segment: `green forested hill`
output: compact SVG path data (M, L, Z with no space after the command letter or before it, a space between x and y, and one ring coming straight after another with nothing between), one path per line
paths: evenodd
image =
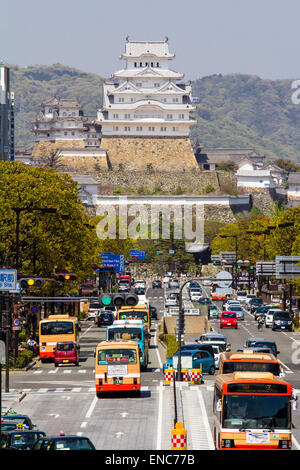
M271 158L283 157L300 162L300 105L293 104L291 100L292 93L291 86L292 80L267 80L251 75L233 74L229 75L213 75L193 81L193 96L201 98L197 108L197 125L192 130L191 136L198 139L203 147L251 147ZM11 88L15 92L16 132L16 145L27 145L33 142L32 124L41 102L55 95L64 98L76 98L81 105L86 115L95 115L102 102L102 85L104 78L95 74L85 72L59 64L49 66L33 66L21 68L11 65Z
M300 162L300 105L293 104L291 100L292 93L291 86L292 80L265 80L256 76L236 74L226 75L227 76L217 75L210 76L194 81L193 86L193 96L200 98L200 102L197 106L197 123L192 132L192 137L198 137L203 146L212 147L228 147L232 146L253 147L262 153L272 158L282 157L291 159Z

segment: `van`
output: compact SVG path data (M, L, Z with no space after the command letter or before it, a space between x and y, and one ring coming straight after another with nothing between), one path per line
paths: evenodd
M63 364L74 363L77 367L79 364L79 352L76 343L72 342L58 342L55 348L54 349L54 363L56 368L59 364Z

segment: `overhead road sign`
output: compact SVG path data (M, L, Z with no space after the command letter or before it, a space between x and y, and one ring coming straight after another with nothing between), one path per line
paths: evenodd
M17 286L18 288L17 281L17 270L4 269L0 269L0 291L4 291L13 292L17 291Z
M145 251L134 250L130 250L130 255L131 259L145 259L146 255Z
M275 261L275 271L276 279L295 279L300 277L300 256L276 256Z
M125 264L125 255L121 254L107 253L100 253L102 260L101 267L113 267L115 272L124 272Z
M275 262L273 261L257 261L256 264L256 276L261 277L271 276L275 276L276 272L275 267Z
M224 252L220 252L221 261L222 259L226 261L226 263L235 263L237 259L236 251L228 251Z

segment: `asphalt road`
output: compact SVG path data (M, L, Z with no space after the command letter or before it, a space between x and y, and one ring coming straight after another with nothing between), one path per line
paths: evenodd
M62 430L67 434L75 434L88 435L97 449L112 450L116 449L123 450L141 449L148 450L170 449L170 439L174 413L174 405L172 389L163 385L163 376L160 368L163 360L158 353L159 349L155 337L157 322L152 323L151 332L150 364L147 371L142 372L142 390L140 398L126 396L110 397L98 400L95 395L94 378L94 348L105 336L105 328L99 328L92 322L82 322L80 341L81 349L79 366L66 365L55 368L52 363L41 364L39 361L30 371L10 373L10 389L23 390L25 397L20 403L16 402L14 408L18 411L29 415L39 428L49 435L56 435ZM252 315L245 313L245 321L240 321L238 330L219 330L219 320L211 320L212 328L225 334L233 351L243 346L249 337L260 337L275 340L280 353L278 357L285 373L285 379L294 386L296 394L300 394L300 334L295 332L275 332L265 328L263 332L258 332L257 324ZM178 389L182 418L188 431L188 449L212 449L212 405L214 376L204 375L204 384L194 388L185 387L181 383ZM149 287L146 292L151 303L157 307L159 318L164 314L164 301L165 289L153 289ZM293 411L293 449L300 449L300 403L298 409ZM185 342L193 342L197 335L185 335ZM191 307L190 301L185 296L184 306Z

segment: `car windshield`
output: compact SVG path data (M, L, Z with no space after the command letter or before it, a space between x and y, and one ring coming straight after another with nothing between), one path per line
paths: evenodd
M120 339L127 340L138 341L142 339L142 330L141 328L117 327L108 330L108 340L122 340Z
M275 354L277 353L277 349L275 344L262 342L254 341L250 341L248 345L251 347L251 346L264 348L265 347L271 349L273 350L271 351Z
M274 320L291 320L291 318L289 312L279 312L277 313L278 312L274 313Z
M231 305L229 306L231 310L236 311L241 311L243 310L242 307L241 307L238 305Z
M223 372L224 374L244 371L249 372L269 372L279 377L280 371L280 367L278 363L270 362L259 362L247 361L243 362L239 361L225 361L223 365Z
M74 332L74 325L72 321L54 321L52 322L50 321L45 323L41 323L41 335L47 335L68 334L73 334Z
M115 349L103 349L98 351L98 364L102 363L106 363L110 365L127 364L137 364L136 349Z
M265 429L289 429L291 425L291 414L290 397L286 396L258 395L225 395L223 407L222 427L227 428L236 428L241 429L246 428Z
M60 351L72 351L76 348L75 347L74 343L58 343L57 346L57 350Z
M5 431L14 430L16 428L17 424L18 423L8 422L2 422L1 425L1 431Z
M225 343L225 338L220 336L204 336L204 337L200 339L202 340L211 342L220 341L224 341Z
M240 296L246 296L246 294L247 296L246 291L237 291L237 294L235 295Z
M93 303L95 304L90 304L89 308L94 309L100 309L101 307L102 306L98 303Z
M11 445L19 449L30 449L36 440L43 434L33 431L31 432L21 432L14 434L12 434L11 439Z
M94 446L91 443L87 438L74 437L71 438L65 438L56 439L55 442L55 447L54 445L55 450L94 450Z
M233 313L225 313L227 314L222 314L222 318L236 318L236 315Z

